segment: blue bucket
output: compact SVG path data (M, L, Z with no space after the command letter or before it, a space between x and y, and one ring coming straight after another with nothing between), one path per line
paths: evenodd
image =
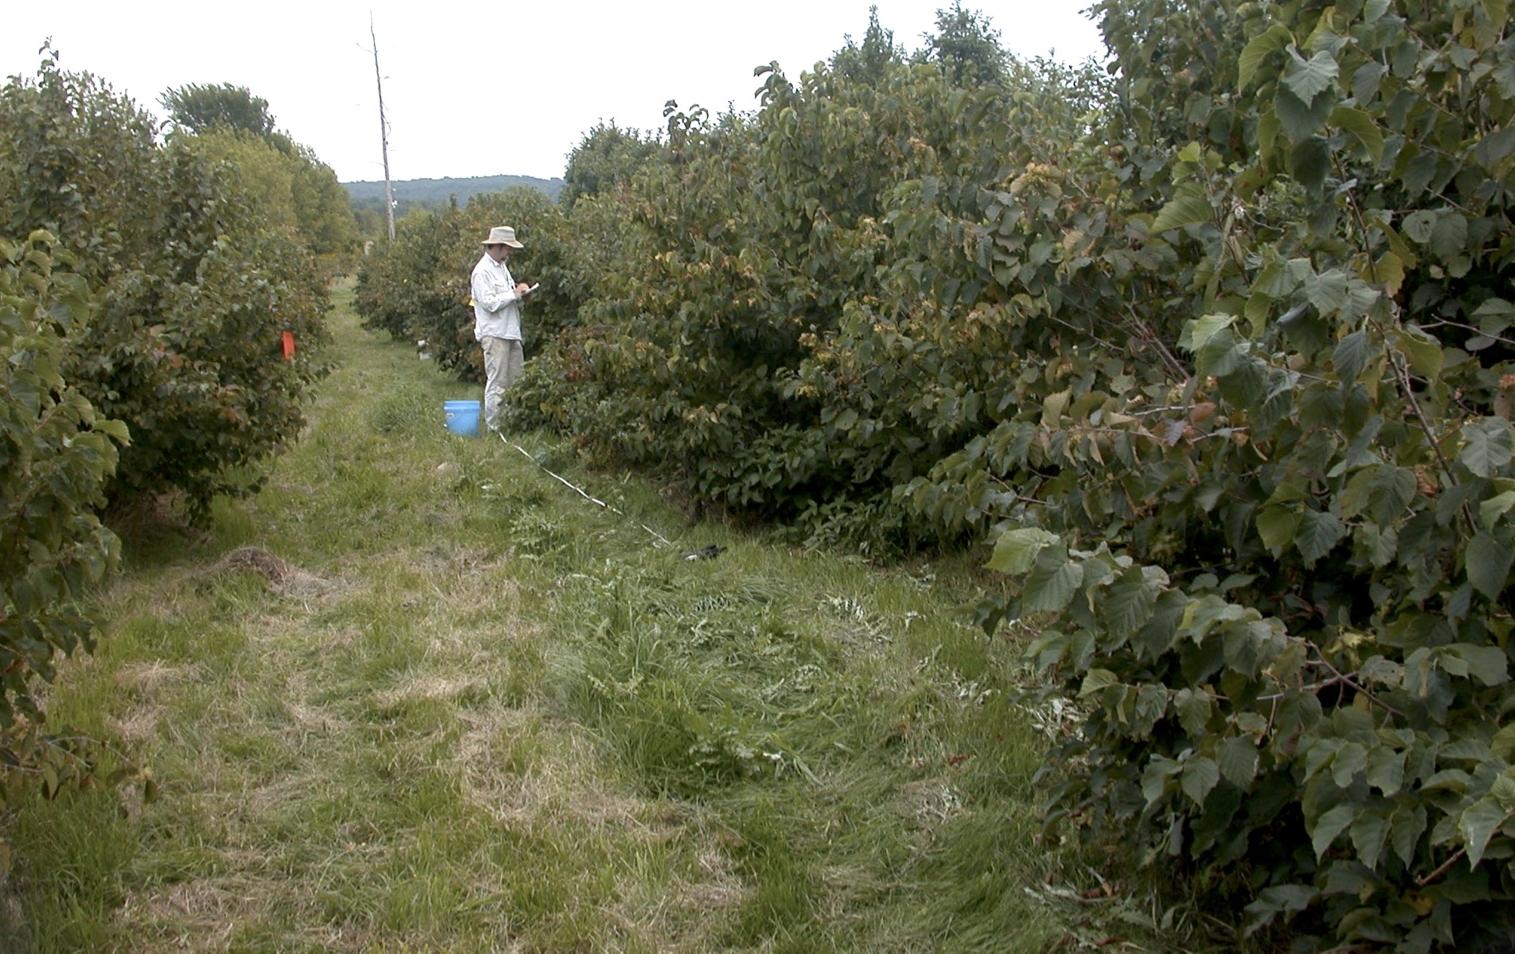
M464 436L477 436L479 432L480 402L476 400L453 400L444 402L444 419L446 427L454 433Z

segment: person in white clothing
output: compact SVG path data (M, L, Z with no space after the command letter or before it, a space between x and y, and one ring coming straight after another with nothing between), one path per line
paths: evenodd
M475 317L475 336L483 350L486 379L484 398L485 423L491 430L499 428L499 412L504 393L519 376L523 363L523 351L520 314L522 299L531 291L527 283L514 281L506 263L512 251L524 247L516 238L514 228L507 226L496 226L482 243L486 252L473 269L471 277L471 292Z

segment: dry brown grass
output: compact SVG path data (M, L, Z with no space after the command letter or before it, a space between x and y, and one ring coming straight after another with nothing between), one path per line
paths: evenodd
M107 724L123 742L132 745L141 745L156 736L160 720L164 711L162 707L151 705L138 705L119 718L108 719Z
M197 678L200 674L199 669L192 665L172 666L158 659L145 662L125 664L118 669L113 678L115 684L136 696L151 698L163 689Z
M540 821L568 818L593 829L614 828L630 831L644 827L640 820L646 809L645 803L617 792L607 782L602 756L581 727L556 721L542 711L495 707L487 712L462 715L469 728L460 739L455 760L467 799L506 825L530 827ZM527 746L532 754L521 756L519 748Z
M698 857L695 869L664 884L649 885L631 871L620 872L616 903L603 911L630 936L639 937L658 951L709 951L728 915L753 895L753 888L744 882L721 842L723 830L695 807L636 797L617 783L599 742L580 725L554 717L545 710L497 707L464 715L469 727L458 742L455 759L466 798L501 824L520 831L551 830L580 832L583 838L613 843L631 855L654 853L671 844Z

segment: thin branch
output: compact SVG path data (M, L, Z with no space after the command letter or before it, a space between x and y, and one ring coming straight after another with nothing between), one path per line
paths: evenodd
M1421 427L1438 462L1440 469L1447 480L1450 488L1458 487L1458 482L1448 461L1440 449L1440 440L1415 395L1409 372L1402 354L1397 349L1389 348L1389 354L1401 390ZM1461 510L1471 530L1476 530L1477 524L1469 505L1464 504Z
M1348 189L1345 193L1348 202L1358 226L1359 236L1359 246L1368 264L1370 281L1374 284L1378 284L1377 267L1373 260L1372 251L1367 245L1369 230L1352 190ZM1344 171L1341 167L1339 156L1333 156L1333 163L1337 169L1338 179L1344 179Z
M1463 859L1467 855L1466 846L1460 848L1444 862L1433 871L1421 878L1417 879L1417 886L1425 887L1445 875L1458 861ZM1515 818L1515 812L1507 812L1501 820L1494 826L1495 830L1501 828L1513 818Z
M1336 678L1332 682L1348 685L1363 695L1376 705L1388 712L1400 718L1404 718L1404 713L1380 699L1371 691L1351 677L1338 670L1324 655L1319 648L1310 643L1306 643L1317 653L1319 663L1332 672Z
M1508 345L1515 346L1515 340L1486 332L1474 326L1445 319L1442 319L1420 326L1427 330L1440 327L1449 327L1471 332L1481 335L1495 341Z
M1350 680L1334 677L1329 679L1303 686L1290 690L1257 697L1257 701L1276 701L1287 698L1292 692L1315 693L1332 686L1347 685L1351 684Z
M1425 887L1444 876L1454 865L1466 855L1466 848L1459 848L1455 853L1433 871L1425 876L1417 879L1417 886Z
M1088 338L1102 346L1117 353L1124 353L1125 349L1094 334L1090 331L1079 327L1053 314L1043 316L1048 320L1067 328L1072 331Z
M1149 408L1141 410L1125 409L1119 412L1134 417L1142 417L1174 411L1192 412L1196 404L1173 405Z
M1187 379L1190 375L1189 369L1171 352L1147 323L1136 311L1131 304L1127 302L1125 309L1147 343L1156 347L1159 353L1172 371L1181 379Z

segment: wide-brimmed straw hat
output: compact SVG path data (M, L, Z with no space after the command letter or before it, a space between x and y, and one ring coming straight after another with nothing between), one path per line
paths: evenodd
M501 244L518 249L525 247L516 239L514 228L506 226L492 227L488 237L480 244L487 245Z

